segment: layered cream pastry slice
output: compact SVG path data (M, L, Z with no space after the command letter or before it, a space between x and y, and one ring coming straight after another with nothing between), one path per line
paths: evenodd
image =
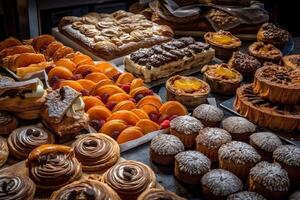
M199 67L210 62L213 58L215 54L214 50L210 46L210 45L195 41L192 37L186 37L178 39L174 39L171 41L160 45L156 45L151 48L147 48L141 49L125 57L124 61L125 69L130 72L136 76L144 79L146 83L162 78L167 77L171 75L184 70L188 70L192 68Z

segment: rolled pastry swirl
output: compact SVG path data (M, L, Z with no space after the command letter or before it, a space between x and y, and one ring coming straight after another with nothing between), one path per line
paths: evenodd
M0 177L0 200L25 200L23 199L29 200L33 200L35 195L36 187L35 185L29 177L25 176L18 175L12 174L1 174Z
M119 146L115 140L108 136L103 134L97 133L88 134L84 135L76 140L72 145L74 149L75 156L82 165L83 171L99 171L107 169L114 165L120 157L120 150Z
M25 127L21 127L17 129L14 130L9 136L8 141L8 145L11 152L14 156L18 158L23 159L27 158L30 152L35 148L41 145L46 144L50 144L54 143L54 137L51 133L44 129L36 127L31 126L27 126Z
M163 189L152 188L152 189L145 190L138 198L138 200L158 200L162 199L171 200L185 200L185 199L176 195L175 193L167 191Z
M123 200L133 200L137 198L145 189L155 187L156 183L156 178L154 172L146 165L138 161L128 160L129 161L124 161L115 165L106 172L103 177L103 181L108 184L111 188L115 190Z
M82 173L81 165L75 157L72 148L63 145L48 144L42 145L36 148L29 154L28 159L26 165L28 169L29 176L34 182L40 190L52 191L62 187L80 178Z
M9 150L6 139L2 137L0 137L0 167L5 163L7 159L9 154Z
M113 190L106 184L98 181L92 180L79 180L81 181L76 181L63 187L60 189L52 193L50 200L57 200L82 199L103 200L121 200L117 193Z

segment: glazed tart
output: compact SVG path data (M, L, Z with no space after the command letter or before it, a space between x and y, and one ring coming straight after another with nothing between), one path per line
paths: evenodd
M210 44L215 50L215 56L221 59L227 60L231 57L233 52L238 51L238 50L241 45L241 40L230 33L231 32L221 30L217 32L207 32L204 36L206 43Z
M271 23L266 23L262 25L257 34L257 40L260 41L267 43L271 43L272 44L279 48L283 48L284 45L288 42L290 37L290 33L287 31L278 27Z
M235 109L243 116L247 118L251 121L263 127L268 128L275 130L283 130L287 132L291 132L294 130L300 130L300 111L299 106L276 104L269 102L258 96L253 92L253 88L252 84L246 84L237 89L237 93L236 98L234 104Z
M255 42L249 46L248 49L249 54L253 56L263 63L264 62L270 62L279 63L280 60L282 56L282 52L272 44L265 44L262 42Z
M284 66L292 67L296 68L300 68L300 54L296 54L292 55L285 56L282 58L282 62Z
M146 49L141 49L125 57L124 61L125 69L130 72L136 76L144 79L146 83L165 77L167 77L180 71L186 70L197 67L209 63L213 59L214 55L214 50L210 46L210 45L195 41L192 37L185 37L178 39L173 39L172 41Z
M227 64L216 64L214 65L207 65L202 68L201 72L204 73L203 78L203 80L209 84L212 92L224 95L231 95L235 94L236 89L239 87L241 82L242 82L243 76L237 71L233 69L229 69Z
M288 67L284 67L277 65L268 65L268 64L257 70L255 76L253 84L253 90L256 94L265 99L274 103L300 105L300 69L297 69Z
M167 99L170 100L174 100L178 101L187 107L195 107L201 104L206 103L208 95L210 91L210 86L205 82L195 77L189 77L185 76L175 75L167 80L166 84L167 94Z

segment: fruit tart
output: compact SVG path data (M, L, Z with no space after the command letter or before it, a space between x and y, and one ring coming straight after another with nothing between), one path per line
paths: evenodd
M231 95L235 94L236 89L237 89L242 81L243 77L239 72L233 69L229 69L227 64L217 64L213 65L207 65L202 68L202 73L204 73L203 78L203 80L209 84L212 92L224 95Z
M206 43L210 44L215 50L215 56L221 59L228 60L231 56L233 52L238 51L238 50L241 45L241 40L230 33L231 32L221 30L217 32L207 32L204 36Z
M283 57L282 60L283 65L286 66L290 67L299 68L300 70L300 54L295 54L291 55L288 55Z
M282 52L272 44L266 44L262 42L255 42L249 46L248 50L249 54L256 58L261 62L268 62L279 63L279 60L280 62L282 56Z
M293 68L280 66L278 65L265 63L263 67L257 70L255 76L253 84L253 91L259 96L269 101L275 103L300 105L300 69Z
M166 84L167 94L167 99L170 100L176 100L178 101L187 107L195 107L201 104L206 103L208 95L210 91L210 86L205 82L197 78L196 77L175 75L167 80Z

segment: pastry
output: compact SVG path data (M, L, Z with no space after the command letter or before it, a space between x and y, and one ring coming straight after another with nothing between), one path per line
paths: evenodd
M261 63L254 57L238 51L239 52L234 52L232 56L228 62L228 66L230 69L234 69L242 74L245 78L248 77L253 77L257 69L261 67Z
M224 116L224 114L222 110L215 106L207 104L204 104L200 105L193 110L193 117L194 117L201 121L204 126L207 127L219 127L220 123L222 120Z
M16 75L24 79L25 79L31 75L36 74L34 73L40 72L48 68L52 68L54 66L53 62L42 62L35 64L31 64L26 67L18 68L17 67Z
M249 174L250 169L257 163L261 160L261 156L258 154L254 148L246 143L237 141L233 141L222 145L219 149L218 153L219 163L219 167L226 170L230 171L236 175L244 181L248 176Z
M265 44L262 42L255 42L249 46L248 49L249 54L254 57L258 59L261 63L268 62L279 63L279 62L282 57L282 52L272 44Z
M150 159L154 162L158 164L165 165L173 165L175 160L174 161L174 156L179 153L183 151L184 151L184 146L180 139L173 135L161 134L152 139L150 146Z
M182 142L187 149L192 149L194 148L196 143L195 140L200 130L204 128L203 124L197 119L191 116L185 115L187 116L179 116L170 121L170 131L171 135L177 136Z
M42 108L45 101L46 92L44 88L43 84L40 79L36 78L30 80L17 82L8 77L2 76L0 78L0 110L2 110L14 112L17 117L24 119L34 119L38 118Z
M13 37L10 37L0 42L0 51L1 51L7 48L19 45L22 45L22 43L17 39Z
M46 130L46 129L35 126L23 126L25 127L20 127L16 129L9 135L8 140L8 144L10 151L10 153L14 156L19 159L26 159L31 151L35 148L41 145L46 144L51 144L55 142L53 134Z
M300 148L292 145L282 145L278 147L277 147L273 153L273 155L274 161L279 163L282 167L284 169L288 172L289 177L291 181L291 182L300 183L300 177L299 173L300 165Z
M31 44L37 53L38 52L44 53L44 52L48 45L54 41L55 41L55 38L53 36L46 34L42 35L40 35L32 39L32 43Z
M185 198L180 197L174 193L169 191L163 190L165 189L159 189L153 188L151 189L145 190L138 198L137 200L157 200L161 199L176 200L185 200Z
M8 56L11 56L16 54L29 53L35 53L35 51L31 45L16 45L18 46L14 46L6 48L1 51L0 52L0 61L2 64L2 59Z
M288 200L299 200L300 198L300 191L299 190L291 194Z
M29 176L33 181L36 185L39 190L44 191L53 191L58 189L80 178L82 172L81 165L75 157L74 152L71 147L63 145L50 144L46 144L40 146L36 148L30 153L26 162L26 166L28 171Z
M16 118L7 112L5 111L0 111L0 135L6 135L10 134L13 130L17 128L18 122Z
M202 176L210 170L211 166L211 161L203 154L199 152L195 151L183 151L185 152L178 153L175 157L175 167L174 174L176 178L183 182L187 184L199 184L201 181Z
M178 101L187 107L195 107L201 104L206 103L208 95L210 91L210 89L209 85L205 82L197 78L196 77L175 75L167 80L166 85L167 95L167 99L170 100L176 100Z
M173 36L173 31L167 26L158 25L146 19L143 15L137 14L137 15L124 11L119 10L111 14L90 13L82 17L72 17L68 16L61 19L58 26L60 32L90 51L97 56L101 57L105 60L109 60L126 55L141 48L145 48L171 40Z
M255 94L253 90L252 84L246 84L238 88L236 98L234 104L235 110L252 122L262 127L268 128L274 130L283 130L287 132L291 132L294 130L300 130L300 115L298 106L289 105L275 104L265 100Z
M250 171L249 178L248 183L249 181L249 191L253 191L258 193L262 195L268 199L280 200L285 198L287 196L290 184L289 178L288 177L288 173L277 163L269 163L265 161L261 161L261 162L254 166Z
M188 70L209 63L213 59L214 55L214 50L208 45L200 42L196 42L192 37L182 37L184 38L174 39L169 42L160 45L156 45L150 48L144 49L140 49L133 53L125 57L124 61L125 69L130 72L135 76L140 77L144 79L146 83L162 78L170 76L181 71Z
M287 31L278 27L275 25L271 23L266 23L262 25L257 34L257 40L262 42L269 43L270 43L281 49L282 48L283 48L285 44L287 44L290 38L290 33Z
M29 177L21 175L19 175L11 173L5 174L7 173L1 173L0 178L0 186L1 184L0 191L0 199L3 200L19 200L24 199L29 200L33 200L36 191L36 187L35 185Z
M78 180L80 181L75 181L67 185L52 193L50 200L74 199L85 199L106 200L121 200L120 198L115 191L110 188L107 184L98 181L92 180Z
M242 117L233 116L227 118L222 121L222 125L223 129L224 129L230 133L234 141L235 140L236 140L248 142L249 140L249 136L256 131L256 125L255 125L246 119Z
M244 191L240 192L233 194L229 196L228 196L227 200L266 200L263 196L255 192L247 191Z
M0 136L0 167L6 162L9 155L9 149L7 144L7 140L4 138Z
M236 90L240 85L243 79L243 77L239 72L234 69L229 69L227 64L216 64L214 65L207 65L203 67L201 71L203 74L203 80L209 84L211 89L211 92L224 95L234 95Z
M269 162L272 162L273 158L272 160L273 151L279 146L283 144L282 143L279 137L274 134L270 132L256 132L258 133L254 133L249 137L250 139L250 145L254 147L261 156L263 161L264 160L265 160Z
M297 69L288 67L284 67L277 65L272 65L266 64L261 68L256 71L255 78L253 84L253 89L254 93L267 100L274 103L285 104L289 104L300 105L300 69Z
M62 88L49 92L46 97L45 107L41 114L43 124L55 133L61 137L65 135L73 135L77 133L88 125L88 115L84 111L84 103L81 97L81 94L73 89L67 86L63 86Z
M294 55L289 55L285 56L282 58L282 62L284 66L296 68L300 68L300 54L292 54Z
M154 188L156 185L156 178L154 172L146 165L140 162L131 160L127 160L119 163L115 165L106 172L103 176L103 181L107 184L114 190L117 192L121 199L128 200L132 200L137 199L140 194L145 190L149 188Z
M86 134L78 137L78 139L71 145L73 146L75 155L79 162L81 162L83 171L91 172L94 171L102 171L107 169L114 165L118 161L120 157L120 149L118 143L110 137L106 135L99 133L92 133Z
M210 128L208 127L201 130L200 130L199 134L196 139L196 150L202 153L208 157L212 161L217 162L218 160L218 151L221 146L226 143L231 142L231 138L230 134L226 131L222 129L218 128Z
M203 193L206 198L212 200L224 200L230 195L237 192L241 191L243 188L243 184L239 178L232 173L228 171L221 169L213 169L204 175L201 180Z
M241 44L241 40L236 37L229 32L221 30L217 32L207 32L204 36L206 43L210 44L215 50L215 56L221 59L227 60L231 57L233 52L238 51L238 50L242 43Z

